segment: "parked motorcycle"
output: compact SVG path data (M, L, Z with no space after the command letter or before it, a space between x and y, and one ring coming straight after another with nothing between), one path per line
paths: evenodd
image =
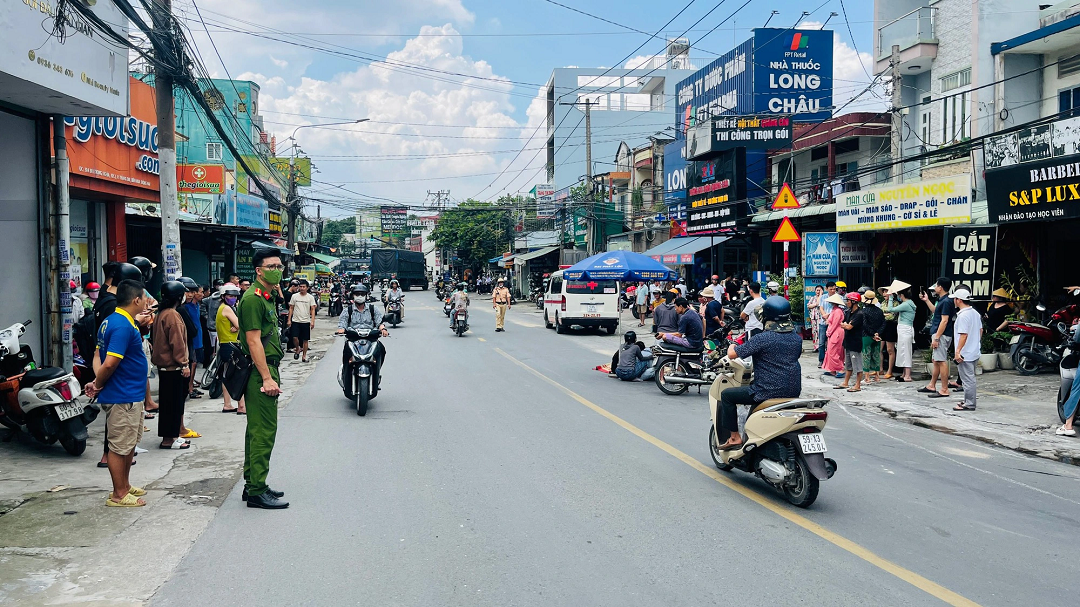
M31 348L20 343L20 336L24 334L31 320L16 323L0 332L0 423L14 430L28 433L40 442L48 445L58 441L69 454L79 456L86 450L87 426L97 418L100 408L97 404L80 399L81 388L75 375L56 367L37 368Z
M403 303L404 295L399 298L395 298L388 301L386 305L386 311L384 315L384 322L389 323L396 328L403 320Z
M216 399L221 397L223 392L223 386L222 379L219 374L221 362L221 349L219 348L209 365L205 368L201 379L198 383L198 387L206 389L208 394L211 399Z
M669 395L679 395L687 391L691 385L699 386L712 384L716 379L720 370L719 363L726 353L728 346L732 343L741 343L741 341L733 341L730 329L725 327L710 334L704 341L703 350L699 352L686 352L663 343L653 347L655 375L654 382L661 391ZM741 340L742 335L734 337Z
M452 327L458 337L463 336L465 332L469 330L467 310L455 310L453 313L453 322Z
M823 410L828 401L824 399L770 399L753 406L739 405L739 425L743 439L742 448L721 452L719 437L726 437L729 433L719 426L720 393L726 388L747 386L752 379L752 369L740 359L731 360L724 357L720 365L722 371L709 390L710 411L712 418L709 434L709 450L715 465L721 470L729 471L735 468L757 476L782 493L791 504L805 508L813 504L818 495L820 481L832 478L837 468L836 461L826 457L826 444L822 435L827 419L827 412Z
M1051 314L1046 324L1016 321L1008 324L1007 330L1015 335L1010 342L1010 354L1016 369L1022 375L1035 375L1045 368L1058 366L1071 337L1070 331L1073 323L1080 315L1080 304L1068 304ZM1041 313L1046 313L1046 308L1042 303L1035 307ZM1080 289L1072 294L1080 295Z
M350 361L339 367L338 382L343 389L345 396L354 402L356 411L359 416L365 416L368 410L369 401L378 395L381 373L378 352L383 347L380 341L381 333L376 327L366 334L362 334L351 328L344 331L350 353Z

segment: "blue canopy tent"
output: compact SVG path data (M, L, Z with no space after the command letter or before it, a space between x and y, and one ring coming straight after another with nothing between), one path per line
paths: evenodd
M606 279L624 281L676 280L677 273L648 256L634 252L618 250L603 253L587 258L565 270L563 274L566 279L573 281L588 279L601 280Z

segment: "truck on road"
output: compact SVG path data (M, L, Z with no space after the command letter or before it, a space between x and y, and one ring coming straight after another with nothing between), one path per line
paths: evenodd
M418 286L425 290L429 288L424 255L419 252L401 249L385 248L371 249L371 261L370 268L372 281L397 279L403 290L409 290L414 286Z

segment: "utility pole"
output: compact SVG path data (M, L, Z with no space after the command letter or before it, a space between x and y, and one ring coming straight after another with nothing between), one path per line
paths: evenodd
M162 257L166 281L182 275L179 217L179 204L176 177L175 127L173 81L172 75L159 68L155 70L155 89L160 169L160 201ZM154 28L159 36L172 38L171 17L172 0L154 0L155 8L151 15ZM165 65L174 65L177 61L172 57L157 57Z
M891 51L892 85L891 104L892 102L891 151L893 166L893 182L898 184L902 182L903 174L903 167L900 161L902 157L902 117L900 110L902 103L901 98L902 76L900 72L900 50L899 45L893 45Z
M64 116L56 115L52 117L53 129L53 146L55 150L55 190L50 202L50 210L48 226L49 242L47 257L49 276L46 298L47 310L46 342L48 349L46 359L49 365L61 367L68 371L72 370L72 296L70 290L70 276L69 165L66 149Z
M428 198L434 198L434 201L431 206L441 211L449 200L450 190L440 190L433 192L428 189L427 194Z
M286 201L286 207L288 214L287 235L286 233L287 247L292 251L295 241L295 233L297 218L300 209L297 198L297 184L295 158L295 153L290 159L289 164L288 187Z
M595 201L592 171L591 150L591 100L586 97L585 104L586 173L586 189L588 200L590 204L587 213L587 226L586 230L587 246L587 254L590 256L595 254L595 222L594 220L596 208L595 204L591 204Z

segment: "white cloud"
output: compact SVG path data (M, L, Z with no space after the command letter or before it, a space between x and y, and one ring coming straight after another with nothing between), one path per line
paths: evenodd
M659 55L638 55L628 60L624 65L624 69L636 69L646 65L655 57Z
M270 55L269 58L272 63L276 66L283 69L288 67L289 63L288 61L276 58L272 55Z

